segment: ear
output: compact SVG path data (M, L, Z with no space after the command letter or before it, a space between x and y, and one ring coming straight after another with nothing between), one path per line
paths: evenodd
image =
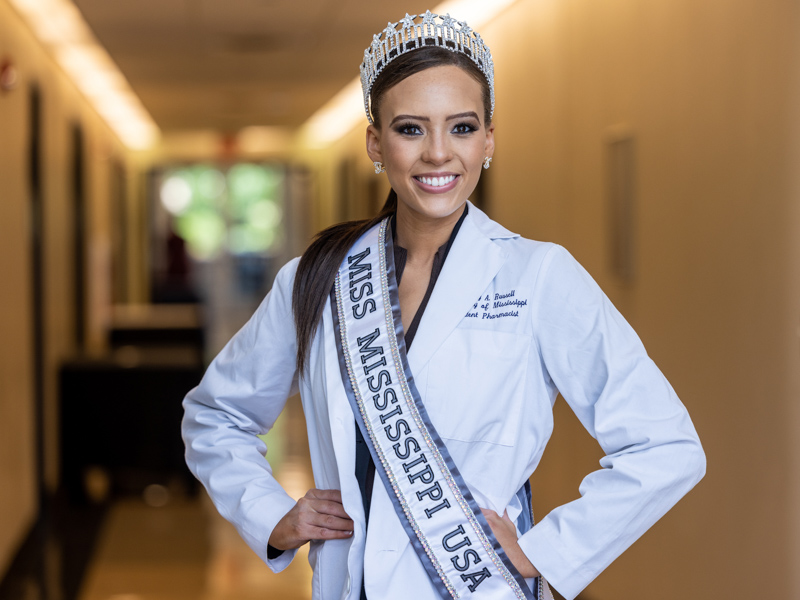
M494 131L495 127L493 122L491 122L486 129L486 137L484 149L484 156L492 158L495 148Z
M367 127L366 134L366 148L369 158L374 162L382 162L382 155L380 143L380 132L372 123Z

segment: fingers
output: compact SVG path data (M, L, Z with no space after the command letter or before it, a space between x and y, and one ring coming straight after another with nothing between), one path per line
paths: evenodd
M481 511L486 519L493 528L497 523L502 523L501 517L494 511L490 509L480 508Z
M312 489L307 492L305 496L297 502L305 508L309 508L314 511L326 515L331 515L343 519L350 520L342 505L340 490L324 490Z
M311 540L322 540L347 538L352 535L354 526L352 521L344 510L341 500L341 493L337 490L327 490L311 489L295 505L276 525L270 537L269 544L274 547L283 550L297 548Z
M324 500L334 501L341 504L342 500L340 490L332 489L319 489L311 488L305 495L306 498L314 498Z
M497 540L503 548L508 557L523 577L534 577L539 575L539 573L519 547L517 540L516 527L505 510L502 517L492 510L481 508L482 513L486 518Z
M298 503L302 506L321 514L329 515L349 520L350 518L345 511L342 504L338 502L305 497L299 500Z
M348 518L342 518L334 515L326 514L314 511L301 512L301 516L302 524L314 527L337 530L349 531L353 531L353 521Z
M307 527L304 531L307 535L304 536L307 541L320 540L345 539L351 537L353 533L352 530L341 530L316 527Z
M309 540L314 539L337 539L349 537L352 533L354 528L353 522L345 511L341 502L341 494L339 490L326 490L312 489L302 498L298 501L299 513L298 533L303 537Z
M508 516L507 510L501 518L495 511L489 509L481 508L481 511L486 518L491 528L497 537L504 537L512 535L515 540L516 538L516 528L514 524Z

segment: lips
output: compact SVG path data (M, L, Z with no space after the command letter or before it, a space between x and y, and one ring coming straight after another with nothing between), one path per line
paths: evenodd
M447 175L414 176L413 178L419 187L425 191L431 193L441 193L449 191L455 187L460 177L459 175L451 174L445 174Z

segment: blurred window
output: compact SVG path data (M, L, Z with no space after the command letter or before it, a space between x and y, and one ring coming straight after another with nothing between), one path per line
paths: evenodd
M186 241L188 253L196 260L210 260L225 250L235 255L268 253L281 241L283 169L275 166L242 163L231 166L226 173L214 166L200 165L164 170L160 189L160 202L172 216L172 230Z
M272 281L271 259L279 254L284 240L283 217L283 199L285 183L285 169L282 165L270 164L238 163L226 167L210 164L199 164L168 167L157 173L155 191L157 203L153 235L157 248L169 248L166 257L154 261L155 281L172 281L180 274L174 266L180 264L175 254L183 251L186 255L186 263L207 264L223 259L230 264L238 290L243 296L258 297ZM169 290L179 282L175 281L165 287ZM199 289L200 296L206 296L208 291Z

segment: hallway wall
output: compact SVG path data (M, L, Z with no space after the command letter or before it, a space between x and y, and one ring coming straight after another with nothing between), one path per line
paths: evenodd
M73 149L72 128L79 125L84 135L84 169L86 220L86 351L102 352L105 342L105 323L110 303L112 169L116 163L127 173L131 168L129 155L40 45L6 0L0 0L0 59L13 59L20 77L15 90L0 93L0 187L3 196L0 205L0 340L0 463L0 578L38 513L33 352L30 214L31 190L29 182L30 112L29 94L32 86L38 86L41 94L42 119L41 156L44 242L43 246L44 336L44 397L45 479L50 492L58 483L58 441L57 368L61 360L76 353L74 307L75 286ZM136 190L134 177L127 191ZM122 196L123 206L127 207L128 197Z
M796 121L797 3L779 1L718 2L544 1L518 3L486 31L496 57L499 105L497 120L498 149L491 178L495 218L516 225L522 235L563 243L589 270L629 320L690 411L708 454L708 475L697 489L590 587L590 598L671 598L679 588L682 597L797 597L798 589L792 575L797 556L790 553L797 510L791 496L796 432L797 371L798 273L793 239L799 236L792 123ZM627 284L615 277L610 266L607 142L621 135L632 135L635 143L635 279ZM546 510L575 496L579 475L566 482L563 474L600 456L586 448L576 452L576 438L593 445L562 403L554 438L535 483Z
M564 244L596 279L633 326L690 411L708 455L708 474L698 487L587 589L584 597L594 600L633 598L663 599L765 596L788 598L800 595L800 582L792 569L798 558L798 436L798 326L800 318L798 149L800 116L797 111L798 5L781 0L639 2L632 0L521 0L481 31L492 49L497 68L496 157L488 173L489 214L525 236ZM596 468L601 453L562 400L558 400L555 433L533 482L537 515L576 497L582 476ZM623 281L611 267L608 149L610 142L632 139L634 151L634 278ZM357 175L356 194L364 195L372 170L364 150L363 126L328 148L298 153L317 173L317 226L338 220L347 163Z

